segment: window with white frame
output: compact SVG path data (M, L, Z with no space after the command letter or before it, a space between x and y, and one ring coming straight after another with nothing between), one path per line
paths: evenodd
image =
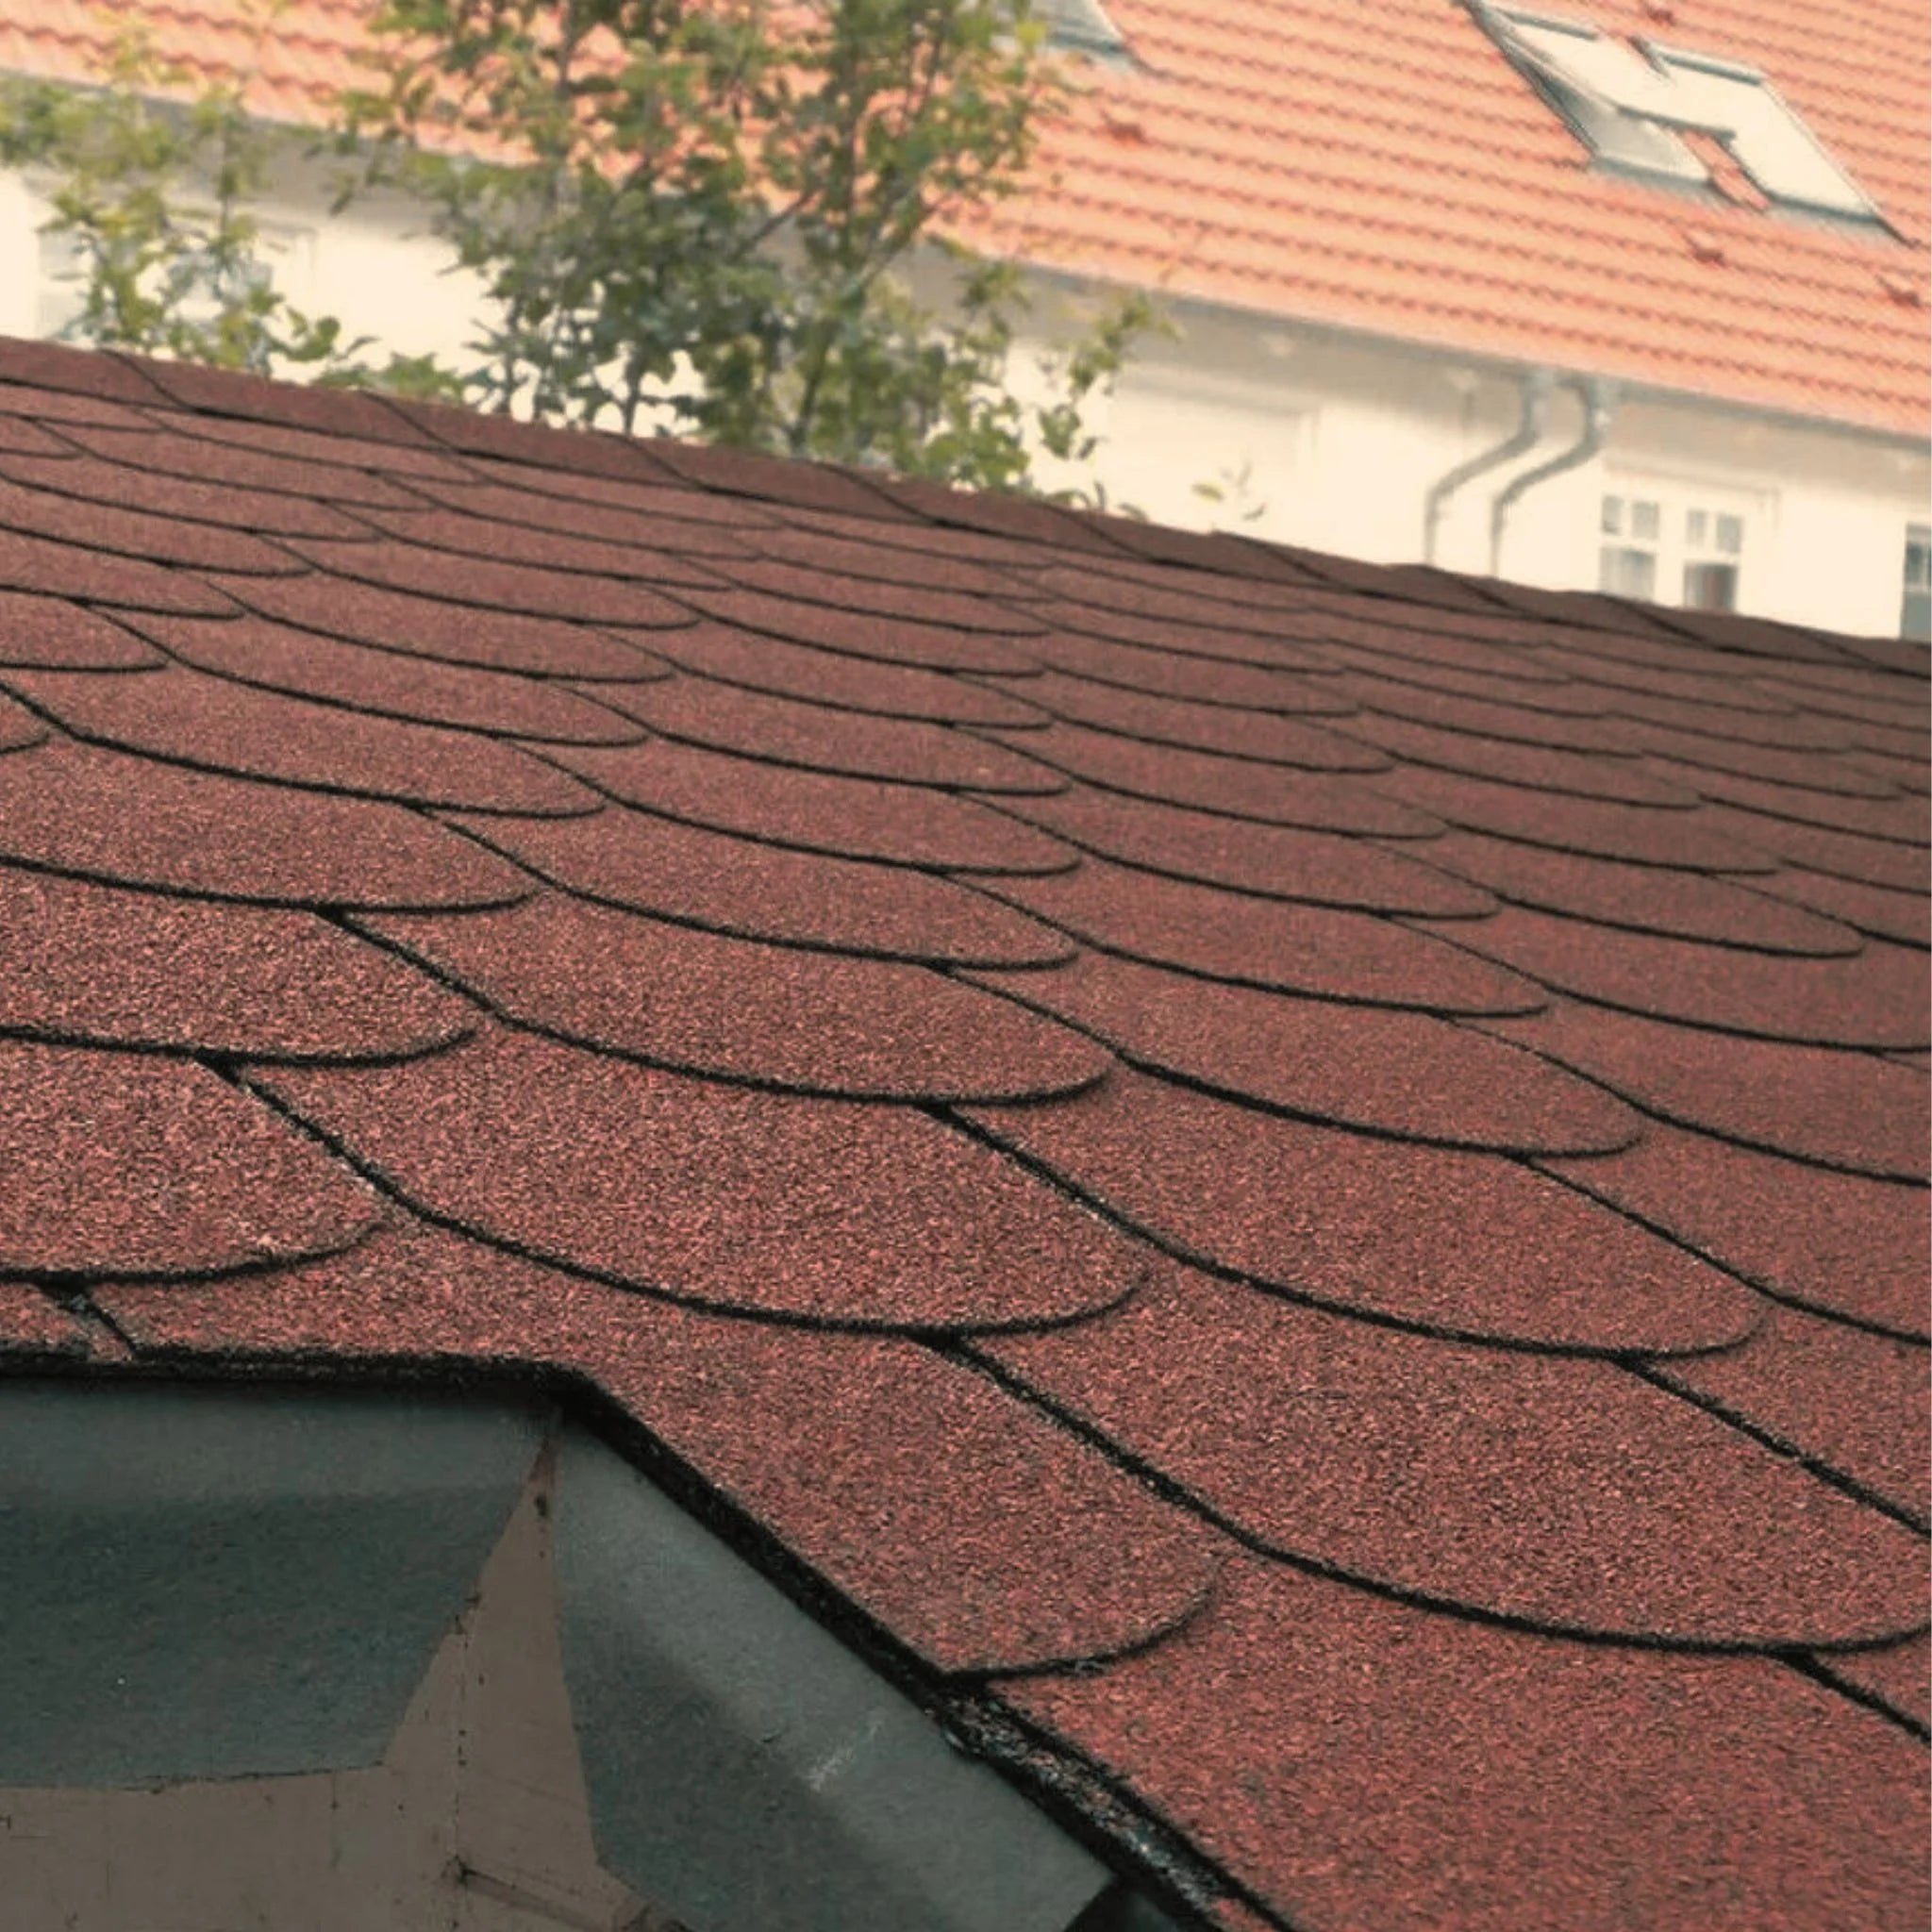
M1646 602L1677 604L1685 608L1736 610L1748 520L1740 508L1722 508L1687 492L1636 489L1605 493L1601 501L1598 589L1611 594Z
M1932 525L1917 524L1907 526L1905 547L1900 637L1932 643Z
M1602 162L1693 186L1708 185L1712 176L1679 135L1690 131L1718 140L1759 190L1774 203L1866 221L1883 220L1879 209L1824 148L1760 71L1725 59L1639 40L1642 57L1589 23L1470 0L1471 8L1503 50Z

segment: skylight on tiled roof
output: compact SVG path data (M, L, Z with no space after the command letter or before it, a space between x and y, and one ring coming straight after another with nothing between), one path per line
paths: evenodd
M1760 71L1731 61L1640 40L1643 59L1588 23L1509 8L1491 8L1472 0L1473 8L1497 42L1602 162L1697 186L1709 184L1710 173L1679 137L1683 132L1707 135L1721 142L1756 186L1774 203L1868 221L1880 220L1879 209L1830 156Z
M1050 46L1121 59L1127 58L1127 43L1097 0L1034 0L1033 14L1047 29Z

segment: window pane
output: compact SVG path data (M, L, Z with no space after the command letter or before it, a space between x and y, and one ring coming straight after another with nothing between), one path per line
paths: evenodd
M1605 546L1600 553L1600 591L1641 601L1655 601L1656 558L1651 552L1626 547Z
M1622 533L1624 502L1620 496L1607 495L1603 498L1601 527L1603 534L1616 535Z
M1689 544L1702 547L1707 541L1707 513L1700 509L1691 509L1686 515L1686 540Z
M1740 518L1735 515L1721 514L1716 517L1716 546L1720 552L1729 556L1738 556L1741 550L1742 523Z
M1694 562L1685 564L1683 603L1686 608L1728 611L1735 608L1737 579L1737 566L1727 563Z
M1901 637L1909 640L1932 642L1932 591L1918 590L1907 591L1904 596L1901 622Z
M1656 541L1659 534L1660 526L1659 506L1655 502L1640 501L1632 505L1632 535L1640 541Z
M1908 525L1905 557L1905 584L1907 589L1932 589L1932 526Z

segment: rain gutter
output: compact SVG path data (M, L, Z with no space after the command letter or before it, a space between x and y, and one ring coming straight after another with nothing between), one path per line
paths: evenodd
M1618 401L1618 387L1614 381L1592 376L1570 381L1586 406L1584 429L1575 442L1545 462L1517 475L1496 496L1491 507L1489 571L1491 577L1500 575L1500 560L1507 522L1510 509L1528 491L1557 475L1586 464L1601 451Z
M1545 426L1549 401L1555 386L1554 373L1545 367L1524 371L1520 379L1521 420L1516 430L1503 441L1457 465L1430 486L1425 498L1424 550L1424 563L1435 565L1440 524L1451 497L1472 480L1526 452L1540 441Z

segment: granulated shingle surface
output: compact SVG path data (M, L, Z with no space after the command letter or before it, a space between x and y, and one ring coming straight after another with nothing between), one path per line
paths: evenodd
M88 672L4 672L8 689L82 740L218 772L417 804L548 816L594 812L597 798L561 772L486 736L375 716L208 677L184 667L108 678Z
M1530 1054L1496 1058L1497 1041L1438 1018L1412 1010L1335 1005L1243 986L1206 983L1110 954L1090 952L1051 972L973 975L980 981L1058 1015L1107 1042L1135 1065L1306 1117L1406 1138L1520 1152L1601 1153L1630 1144L1643 1131L1636 1115L1611 1096Z
M1714 876L1550 849L1457 830L1429 843L1426 860L1486 889L1507 901L1605 926L1802 957L1838 957L1860 951L1857 936L1830 917L1809 916L1787 898L1772 898L1790 874L1754 878L1751 887Z
M1145 1266L1140 1254L1093 1215L953 1128L913 1110L757 1092L637 1065L525 1035L491 1030L447 1052L387 1068L258 1071L255 1080L421 1208L502 1242L620 1282L702 1304L867 1326L926 1328L990 1326L1072 1315L1122 1298Z
M880 1644L941 1721L1086 1814L1091 1839L1198 1932L1924 1932L1926 1303L1927 679L1906 645L1350 561L857 471L598 436L31 344L0 354L0 1359L14 1374L545 1375L861 1652Z
M1927 1142L1918 1112L1925 1094L1884 1063L1832 1048L1735 1037L1563 1000L1527 1017L1475 1022L1605 1084L1627 1100L1662 1118L1742 1143L1857 1174L1923 1182L1927 1178ZM1924 1015L1922 1003L1899 1021L1907 1026Z
M552 743L601 744L635 742L645 734L634 721L559 682L455 664L330 639L250 616L215 620L129 614L125 622L185 664L260 689L308 696L355 711Z
M367 1059L417 1052L451 1043L469 1030L478 1016L470 1005L313 913L214 903L155 892L124 891L72 877L0 864L0 1029L48 1039L267 1058Z
M362 924L402 945L518 1022L675 1069L836 1095L940 1101L1043 1098L1091 1086L1112 1065L1108 1051L1064 1026L924 967L731 939L546 892L501 912L446 918L377 916Z
M991 1133L1134 1227L1183 1254L1330 1307L1452 1335L1556 1349L1659 1351L1708 1348L1740 1340L1757 1321L1755 1298L1734 1279L1504 1157L1367 1138L1340 1129L1263 1114L1122 1069L1091 1093L1030 1108L970 1110Z
M1913 1534L1699 1410L1609 1362L1481 1348L1386 1332L1170 1264L1126 1307L1074 1330L990 1340L987 1353L1207 1504L1232 1528L1275 1551L1416 1597L1559 1629L1681 1642L1767 1644L1865 1641L1915 1629L1924 1613ZM1683 1370L1694 1387L1707 1363L1752 1362L1767 1345L1761 1335ZM1721 1574L1735 1595L1721 1604L1708 1586Z
M930 870L1029 874L1067 871L1079 861L1068 845L974 798L928 786L788 767L657 738L636 746L557 749L553 758L611 797L664 817L771 843Z
M258 1102L190 1061L0 1039L0 1170L8 1179L0 1195L0 1274L33 1276L193 1274L327 1252L354 1241L378 1219L379 1204L371 1190Z
M606 902L735 935L938 964L1020 966L1051 964L1071 956L1074 947L1046 926L966 888L902 867L787 849L612 806L593 818L560 821L469 819L469 828L552 882Z
M1351 910L1225 894L1196 883L1149 874L1091 858L1075 871L1042 877L991 880L987 889L1093 945L1208 977L1335 998L1448 1012L1503 1014L1535 1011L1546 1002L1538 986L1430 935Z
M1100 1762L1265 1895L1289 1925L1410 1931L1463 1924L1495 1932L1621 1932L1631 1925L1678 1932L1730 1926L1805 1932L1829 1924L1913 1932L1924 1925L1924 1749L1899 1727L1772 1660L1586 1646L1431 1614L1254 1558L1231 1560L1210 1611L1169 1641L1093 1674L1008 1681L1001 1700Z
M1928 1331L1927 1284L1932 1278L1932 1231L1923 1190L1907 1183L1831 1171L1805 1161L1653 1123L1637 1143L1607 1158L1549 1163L1577 1185L1697 1249L1778 1298L1924 1341ZM1908 1105L1908 1089L1893 1104Z

